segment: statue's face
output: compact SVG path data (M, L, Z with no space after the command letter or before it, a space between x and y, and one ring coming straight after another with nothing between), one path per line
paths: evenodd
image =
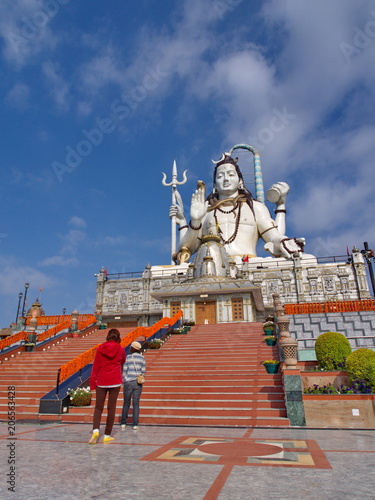
M220 196L224 196L228 197L237 194L239 186L240 180L235 167L233 164L226 164L220 165L217 169L215 177L215 186Z

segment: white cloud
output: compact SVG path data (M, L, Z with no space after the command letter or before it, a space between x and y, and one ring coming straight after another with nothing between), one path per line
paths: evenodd
M72 216L70 220L69 221L69 225L71 225L77 228L86 228L87 226L85 220L77 216Z
M2 280L0 280L0 294L6 296L15 296L21 291L23 292L25 282L29 282L32 287L36 287L39 291L39 287L48 288L52 288L57 285L57 281L52 277L47 275L33 267L21 264L18 260L12 257L8 257L0 256L0 264L2 271Z
M77 112L80 116L85 117L91 114L93 107L92 103L90 103L86 101L79 101L77 105Z
M100 245L111 246L121 246L126 244L126 238L123 236L118 236L114 237L110 236L106 236L100 240Z
M16 83L8 93L5 99L8 103L20 110L24 110L28 108L30 103L29 104L30 94L30 88L26 84L20 83Z
M60 236L64 243L61 250L61 254L75 254L77 251L79 246L86 241L87 236L85 232L77 229L73 229L68 231L65 235Z
M47 188L52 187L54 180L51 174L50 170L42 169L36 173L32 171L25 171L17 167L12 167L9 168L10 175L9 176L9 181L11 184L20 185L34 190L38 188L45 192Z
M123 71L120 67L120 63L113 49L109 44L108 46L103 47L100 54L96 55L88 62L81 66L80 73L82 84L85 90L95 94L103 87L110 83L114 83L122 86L124 82L125 76Z
M46 79L46 83L50 93L59 108L64 111L68 110L70 106L70 91L69 86L61 75L58 66L54 63L50 61L44 62L42 67L44 75Z
M39 266L55 266L62 267L77 266L80 262L77 256L84 245L86 245L88 241L87 234L85 230L86 226L87 226L85 220L77 216L72 216L68 222L69 225L75 227L67 232L68 233L58 235L62 243L61 249L54 255L50 257L47 257L39 262Z
M50 257L43 260L39 262L39 265L43 267L54 266L64 267L68 267L77 266L79 263L78 259L74 257L65 257L61 255L57 255L57 256Z
M60 10L59 7L53 15L53 11L43 10L43 4L38 0L14 0L11 2L0 2L0 37L4 40L3 49L3 54L6 60L18 67L22 67L28 64L32 64L41 53L55 49L58 42L58 38L51 28L50 23Z
M197 0L190 0L183 5L181 17L173 23L173 31L169 33L163 29L157 31L147 26L142 26L133 42L134 54L130 57L123 52L122 48L116 47L107 41L102 39L100 34L96 37L89 35L82 35L82 43L91 48L101 49L90 60L82 65L80 71L80 76L83 92L96 95L100 89L110 84L115 84L119 86L120 91L131 91L135 85L140 85L148 70L160 67L164 73L168 73L168 77L163 79L163 84L158 86L156 91L151 93L154 99L160 99L165 96L168 89L167 82L174 83L173 78L177 75L182 78L194 81L202 61L202 56L213 44L215 40L208 28L214 21L220 19L224 10L216 8L217 0L207 0L204 4Z

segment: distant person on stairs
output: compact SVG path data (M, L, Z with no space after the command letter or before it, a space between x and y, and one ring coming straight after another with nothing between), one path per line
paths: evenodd
M133 430L137 430L139 422L139 404L143 386L137 382L137 375L145 375L146 371L146 361L141 353L142 347L140 343L136 341L131 343L130 353L123 367L124 397L124 402L122 412L121 429L125 431L128 416L128 412L130 407L131 399L133 400Z
M93 444L97 442L99 437L100 423L106 397L108 392L107 415L105 431L103 443L111 442L114 438L111 435L115 417L116 405L122 382L122 368L126 358L125 351L120 344L121 340L119 331L116 329L110 329L107 335L106 340L97 350L92 369L90 380L90 390L96 390L96 401L94 413L92 437L88 443Z

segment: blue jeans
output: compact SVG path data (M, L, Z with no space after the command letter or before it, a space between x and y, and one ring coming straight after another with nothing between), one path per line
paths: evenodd
M137 379L124 383L123 394L124 392L124 402L122 412L121 424L127 424L128 413L131 401L132 398L133 402L133 426L137 426L139 422L139 404L143 386L137 383Z

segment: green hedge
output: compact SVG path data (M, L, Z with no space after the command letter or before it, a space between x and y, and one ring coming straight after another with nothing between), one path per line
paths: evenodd
M349 379L349 381L360 380L367 382L370 386L375 387L375 352L370 349L366 348L360 348L349 355L346 361L346 367Z
M347 338L343 335L337 332L326 332L318 337L315 344L315 351L317 360L320 368L327 370L335 370L344 368L346 359L351 353L351 347Z

